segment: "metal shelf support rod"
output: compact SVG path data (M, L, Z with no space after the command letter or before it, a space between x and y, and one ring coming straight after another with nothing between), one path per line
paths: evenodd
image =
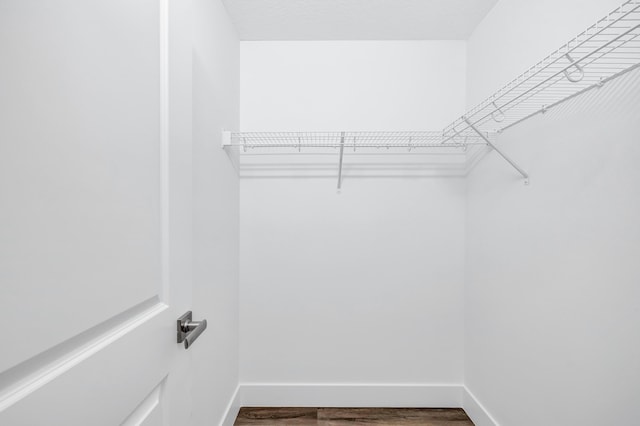
M343 160L344 148L344 132L341 133L340 145L339 164L338 177L337 190L341 189L342 173ZM355 142L354 144L354 149L355 147Z
M498 148L479 130L465 117L466 123L494 150L505 160L521 174L525 180L525 184L529 184L529 175L522 169L512 160Z

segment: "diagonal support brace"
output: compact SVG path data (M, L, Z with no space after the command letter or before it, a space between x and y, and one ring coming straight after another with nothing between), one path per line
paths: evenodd
M341 135L340 145L339 164L338 177L337 190L341 189L342 173L343 160L344 148L344 132L342 132ZM355 147L355 142L354 145Z
M466 118L465 119L466 123L494 150L505 160L522 175L525 180L525 185L529 185L529 175L522 169L504 153L499 149L478 129Z

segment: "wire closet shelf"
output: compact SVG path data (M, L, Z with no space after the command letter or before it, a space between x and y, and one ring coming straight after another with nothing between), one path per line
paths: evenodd
M530 68L445 128L446 141L475 128L485 132L499 132L520 122L537 113L543 113L548 109L585 91L602 86L605 82L634 69L640 64L640 0L629 0L535 65Z
M405 152L431 152L440 148L466 149L469 145L483 145L490 146L524 177L527 183L528 175L492 143L491 134L504 130L538 113L543 113L550 108L591 89L596 88L613 79L640 66L640 0L629 0L493 94L440 131L388 132L223 132L223 148L237 148L240 153L257 148L289 149L299 151L309 148L336 148L340 149L339 172L341 176L343 152L348 149L352 150L378 148L401 149Z
M423 148L440 148L444 147L463 148L469 145L485 145L484 140L477 135L458 136L448 139L444 145L445 136L442 132L426 131L399 131L397 132L229 132L223 145L239 147L244 151L256 148L290 148L300 151L305 148L344 148L353 150L374 148L379 149L403 148L409 152Z

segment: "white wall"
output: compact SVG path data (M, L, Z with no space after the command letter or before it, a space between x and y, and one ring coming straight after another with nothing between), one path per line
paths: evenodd
M467 107L471 108L583 31L622 3L622 0L536 0L500 0L478 26L468 40L467 53Z
M241 42L241 122L243 131L295 131L378 130L383 131L406 130L442 130L453 118L463 114L465 105L465 41L319 41L315 42Z
M245 383L334 384L460 384L462 379L462 306L465 182L460 178L357 178L345 180L342 193L336 193L334 176L328 178L296 178L242 179L241 188L240 380ZM243 130L340 130L439 129L464 108L464 42L241 42L241 126Z
M640 398L640 308L640 267L638 261L640 250L640 168L640 145L640 72L635 72L529 120L503 133L498 143L531 174L531 185L526 187L509 166L494 153L488 155L471 174L468 182L465 361L465 384L501 425L535 426L598 425L632 425L638 423L637 402Z
M624 96L616 106L616 98L627 84L619 83L620 90L609 87L520 125L498 138L502 147L533 176L531 188L524 188L511 169L492 153L469 178L467 221L467 256L465 310L465 384L502 425L634 424L630 398L638 399L638 381L637 346L624 342L623 334L636 335L638 318L627 301L634 291L629 284L638 278L638 270L623 256L613 260L612 252L638 252L638 235L630 212L619 215L615 209L624 199L631 211L639 207L631 185L636 174L622 156L639 153L630 143L638 132L638 96ZM471 107L619 5L619 0L540 2L500 0L468 40L467 102ZM606 420L606 409L612 417Z
M194 319L207 318L209 327L191 350L194 358L193 425L214 425L220 422L237 386L238 378L238 279L239 187L237 175L220 146L221 128L237 129L239 105L239 42L220 0L195 0L194 5L193 93L193 131L194 251Z
M241 382L324 383L460 383L462 378L462 308L464 197L464 179L380 179L351 181L343 194L336 194L333 179L247 179L241 183Z

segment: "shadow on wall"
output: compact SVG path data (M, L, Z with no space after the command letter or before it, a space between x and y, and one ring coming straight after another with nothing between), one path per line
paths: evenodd
M591 112L594 110L606 110L618 115L613 118L628 120L629 118L636 119L639 117L625 115L625 112L635 113L634 109L627 106L638 105L640 101L640 93L637 89L640 85L640 65L637 65L626 72L605 83L602 87L607 87L607 91L600 91L600 86L595 86L572 99L557 106L553 109L558 116L563 117L569 117L578 114L583 115Z
M356 150L346 149L344 153L342 172L343 178L381 178L464 177L486 152L486 147L477 145L464 148L455 147L447 148L428 148L410 151L405 148L360 148ZM262 148L246 148L233 147L225 149L240 177L245 178L319 178L323 177L332 178L338 175L340 159L340 151L336 148L306 148L300 152L295 149Z

